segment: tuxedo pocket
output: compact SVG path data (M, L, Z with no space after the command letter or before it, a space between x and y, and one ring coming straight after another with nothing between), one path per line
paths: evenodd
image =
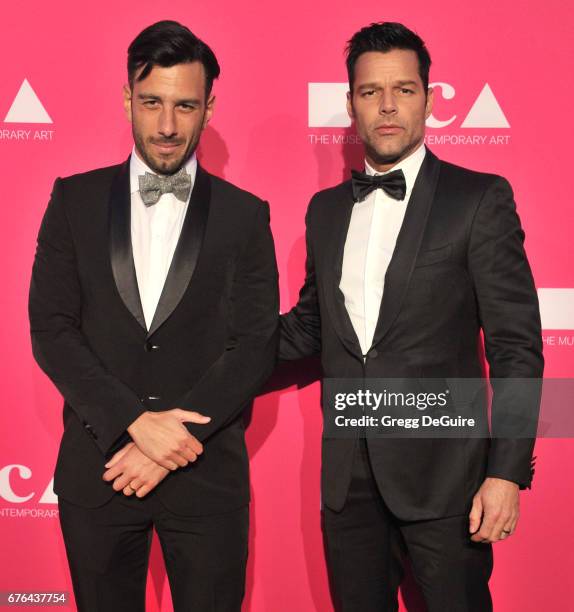
M415 264L415 268L418 268L435 264L446 261L452 256L452 244L447 244L445 246L419 252Z

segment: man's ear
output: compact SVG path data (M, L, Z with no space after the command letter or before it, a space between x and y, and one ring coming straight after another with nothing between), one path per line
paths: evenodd
M427 91L427 96L425 110L425 119L428 119L432 112L434 101L434 91L432 87L430 87Z
M346 102L346 106L347 112L351 120L353 121L355 117L354 112L352 101L352 94L349 90L346 95L347 100Z
M216 99L214 95L210 95L207 101L206 105L206 109L203 122L202 129L206 129L205 128L211 119L213 114Z
M124 111L127 119L131 124L132 120L132 107L131 109L132 93L129 84L125 84L123 87L123 95Z

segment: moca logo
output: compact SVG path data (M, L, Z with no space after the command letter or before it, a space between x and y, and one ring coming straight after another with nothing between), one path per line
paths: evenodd
M562 350L568 347L574 348L574 288L545 288L538 289L538 293L543 333L543 342L545 347L557 347Z
M51 124L54 123L27 79L25 77L4 119L4 124ZM0 140L11 141L50 141L54 140L55 129L26 129L25 127L19 126L20 127L0 128Z
M32 476L32 471L28 466L17 464L10 464L0 469L0 497L7 502L14 504L22 504L31 500L36 496L36 492L32 491L25 495L18 495L11 486L11 474L16 473L21 480L29 480ZM53 479L51 479L38 501L39 504L57 504L57 497L53 491Z
M308 83L308 126L314 128L350 127L351 121L346 110L346 93L348 89L348 83ZM461 128L511 128L509 123L489 84L486 82L460 125ZM442 120L432 115L427 120L426 125L430 128L443 128L449 126L458 118L456 114ZM428 85L441 90L443 99L452 100L456 93L455 89L451 84L443 82L435 82Z
M25 77L4 119L4 123L54 123L26 78Z

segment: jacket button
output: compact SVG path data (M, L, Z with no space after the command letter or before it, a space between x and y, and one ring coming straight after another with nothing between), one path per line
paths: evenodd
M375 349L371 349L368 353L368 357L371 358L376 358L378 355L378 351Z
M84 426L89 435L92 436L93 439L97 439L97 435L90 424L86 423Z

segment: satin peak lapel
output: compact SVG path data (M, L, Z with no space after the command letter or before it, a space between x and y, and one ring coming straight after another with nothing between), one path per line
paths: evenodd
M425 157L414 185L406 211L404 220L398 235L394 252L385 277L383 297L372 345L374 347L381 341L392 325L398 314L413 271L417 255L421 245L428 218L435 192L440 170L440 160L427 149Z
M119 171L113 181L110 194L110 259L115 283L120 296L127 308L143 328L147 330L139 293L131 243L131 205L129 164L129 159L120 166Z
M181 300L190 282L196 267L204 236L207 223L211 193L211 182L208 174L198 165L193 188L181 232L158 304L148 334L148 339L168 319Z
M323 285L325 292L325 300L336 332L342 342L349 352L362 360L362 353L359 341L354 329L346 308L344 295L339 287L341 279L345 243L354 203L351 182L343 184L338 200L333 202L333 238L328 249L324 264L325 274L325 281Z

